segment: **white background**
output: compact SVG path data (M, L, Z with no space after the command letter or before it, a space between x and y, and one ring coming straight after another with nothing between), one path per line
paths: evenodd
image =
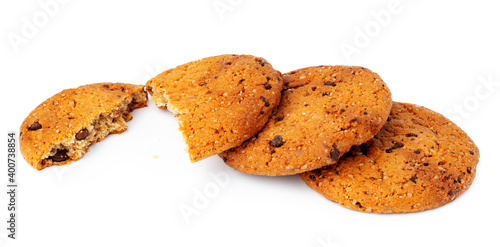
M169 112L158 109L151 101L148 108L136 110L126 132L108 137L92 147L82 159L67 166L36 171L18 157L18 228L15 242L6 238L7 194L2 191L0 203L0 245L15 246L346 246L500 246L499 166L500 54L500 4L496 1L309 1L221 0L187 1L113 1L41 0L37 1L1 1L0 6L0 80L2 84L1 110L2 156L6 157L7 131L17 129L30 111L47 98L64 89L95 82L121 82L143 84L158 73L183 63L209 56L228 53L249 54L264 57L277 69L283 72L314 65L360 65L377 72L390 87L394 100L422 105L444 114L458 123L478 145L481 155L476 178L470 189L454 201L440 208L418 213L386 215L363 213L347 209L325 199L305 185L298 176L278 177L252 176L233 171L215 156L194 164L190 163L175 119ZM6 162L4 158L0 176L0 184L7 185ZM180 208L191 208L192 215L182 215Z

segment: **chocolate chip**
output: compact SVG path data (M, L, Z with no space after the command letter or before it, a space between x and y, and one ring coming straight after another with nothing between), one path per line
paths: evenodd
M260 58L257 62L263 67L265 66L265 64L263 60L261 59Z
M281 135L277 135L270 141L270 145L277 148L282 146L286 143L283 140L282 136Z
M467 173L471 174L472 172L471 167L467 167L467 171L466 169Z
M42 128L42 125L37 121L39 120L37 120L28 127L28 130L32 130L33 131L38 130Z
M272 88L272 85L269 83L265 83L264 86L266 90L268 90Z
M77 133L76 133L75 137L77 140L81 140L85 139L88 135L89 133L88 129L85 128L81 130Z
M67 150L60 150L58 149L56 153L54 155L49 157L53 162L60 162L65 161L69 159L69 156L67 154Z
M342 109L340 110L342 113L346 111L346 109Z
M223 157L223 161L226 162L229 160L225 157Z
M245 79L241 79L240 82L241 83L245 81Z
M323 91L322 96L326 96L330 94L328 92L324 92Z
M260 111L260 114L264 114L264 111Z
M429 165L429 163L425 163L422 165L427 166Z
M204 86L208 84L209 83L203 83L198 86Z
M311 175L308 177L312 180L315 180L316 178L316 176L315 175Z
M355 118L351 120L351 123L354 123L358 121L358 120L359 119Z
M273 148L270 153L271 155L275 153L276 152Z
M330 155L329 155L332 160L336 162L337 161L339 160L340 156L339 152L335 145L336 144L332 145L332 150L330 151Z
M365 111L364 110L363 114L366 115L369 113Z
M470 150L467 151L472 155L474 155L474 152Z
M360 202L356 202L355 205L356 205L361 208L362 208L362 206Z
M127 111L130 112L137 108L138 102L137 103L136 99L132 99L132 100L127 106Z
M226 62L225 65L231 65L233 63L229 62Z
M417 182L417 180L415 179L417 179L415 175L413 175L410 179L412 182L416 184Z
M270 105L269 101L268 103L265 97L264 96L260 96L260 99L264 102L266 107L270 106Z
M418 150L414 151L415 154L419 154L422 153Z
M418 135L413 133L409 133L405 135L407 136L405 137L418 137Z
M448 193L448 195L452 196L453 194L454 196L454 191L450 190Z
M331 81L328 81L323 84L326 86L330 86L335 87L337 84Z
M104 83L103 87L109 89L110 88L109 85L105 84Z
M306 86L304 85L306 84L301 84L295 87L293 88L298 88Z
M281 117L279 117L275 120L277 121L281 121L285 118L283 116Z
M404 146L404 144L398 142L394 144L392 148L393 149L395 149L400 148Z
M316 91L317 87L312 87L312 91Z
M446 164L446 162L442 161L441 161L437 164L440 166Z
M303 105L306 107L310 105L308 104Z

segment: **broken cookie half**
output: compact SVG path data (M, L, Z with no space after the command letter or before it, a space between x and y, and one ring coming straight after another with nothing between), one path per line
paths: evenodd
M55 165L63 165L79 159L88 151L89 146L101 140L109 134L120 133L127 129L126 122L132 119L131 112L135 109L147 106L148 97L143 85L138 85L119 83L96 83L65 90L51 97L35 108L23 122L20 128L20 149L25 160L33 167L38 170Z
M262 129L280 102L283 83L280 72L275 70L265 59L248 55L220 55L191 62L166 71L147 82L147 89L152 98L159 108L166 108L175 115L179 123L179 129L183 134L191 161L195 162L237 146L254 135Z

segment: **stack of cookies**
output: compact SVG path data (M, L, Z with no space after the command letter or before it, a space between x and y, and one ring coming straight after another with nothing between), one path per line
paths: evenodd
M479 157L478 149L464 131L443 116L426 108L412 104L392 102L390 89L377 74L365 68L352 66L322 66L303 68L283 74L276 70L265 59L247 55L222 55L191 62L163 72L142 86L113 83L92 84L64 91L50 98L35 109L22 124L20 138L22 155L33 167L40 170L48 166L65 164L82 157L90 145L110 134L124 131L132 110L147 105L147 91L159 108L166 108L175 115L184 138L191 161L195 162L218 154L227 165L241 172L258 175L275 176L299 174L306 184L327 198L345 207L366 212L389 213L415 212L438 207L451 201L468 189L473 181ZM91 104L81 104L82 99L92 97Z

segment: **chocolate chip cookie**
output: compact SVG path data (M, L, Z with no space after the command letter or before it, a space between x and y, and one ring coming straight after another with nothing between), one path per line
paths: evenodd
M366 143L352 148L350 152L346 154L334 165L301 174L301 178L312 188L327 198L345 207L366 212L389 213L400 213L421 211L441 206L453 200L466 191L474 180L476 169L479 159L479 150L467 134L456 125L438 113L423 107L410 104L394 102L391 112L386 124L374 138Z
M248 55L220 55L191 62L166 71L147 82L147 89L156 105L160 108L166 108L175 115L179 123L179 128L183 135L186 143L191 161L195 162L237 146L257 133L265 125L275 108L279 104L283 83L280 72L275 70L265 59Z
M134 109L147 106L148 98L144 86L119 83L96 83L65 90L51 97L35 108L23 122L20 128L20 150L25 160L38 171L53 165L63 165L79 159L88 151L89 146L99 141L109 134L124 132L127 128L126 122L132 119L131 113Z
M365 68L346 66L319 66L300 69L284 74L285 89L282 94L281 102L276 111L264 128L255 136L246 141L241 145L220 154L225 163L237 170L245 173L271 176L296 174L333 164L354 145L359 145L371 139L380 129L384 124L389 114L392 102L390 90L377 74Z

